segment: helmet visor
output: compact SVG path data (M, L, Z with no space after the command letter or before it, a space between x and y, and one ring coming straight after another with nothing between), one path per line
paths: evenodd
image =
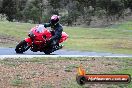
M53 19L51 19L51 24L55 24L57 22Z

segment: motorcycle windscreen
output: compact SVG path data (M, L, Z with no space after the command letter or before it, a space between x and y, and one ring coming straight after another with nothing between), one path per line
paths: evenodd
M36 38L34 39L39 40L43 40L44 39L43 36L47 37L46 38L46 39L50 39L52 36L49 30L44 27L44 25L38 25L37 27L36 25L35 34Z
M44 33L46 29L45 29L44 25L40 25L36 26L36 28L34 32L35 36L34 40L38 42L44 42L45 41L43 37Z
M44 25L40 25L36 27L36 32L39 33L44 33L45 28Z

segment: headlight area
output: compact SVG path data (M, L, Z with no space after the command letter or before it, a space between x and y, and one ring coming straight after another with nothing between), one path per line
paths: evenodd
M33 32L30 32L28 35L29 37L34 38L35 36Z

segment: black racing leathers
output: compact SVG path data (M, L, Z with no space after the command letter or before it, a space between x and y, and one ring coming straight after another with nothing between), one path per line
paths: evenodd
M45 22L44 27L51 27L52 33L53 35L51 39L50 40L51 43L53 43L53 45L58 43L61 37L63 29L62 25L59 23L55 24L57 25L53 25L50 23L46 23Z

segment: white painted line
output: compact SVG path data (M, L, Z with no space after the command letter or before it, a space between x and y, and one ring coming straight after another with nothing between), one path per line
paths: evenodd
M113 57L122 58L129 58L127 57L131 58L130 57L132 58L132 56L96 56L95 54L95 56L81 55L0 55L0 59L11 58L28 58L41 57L54 57L52 58L59 57L108 57L115 58Z

